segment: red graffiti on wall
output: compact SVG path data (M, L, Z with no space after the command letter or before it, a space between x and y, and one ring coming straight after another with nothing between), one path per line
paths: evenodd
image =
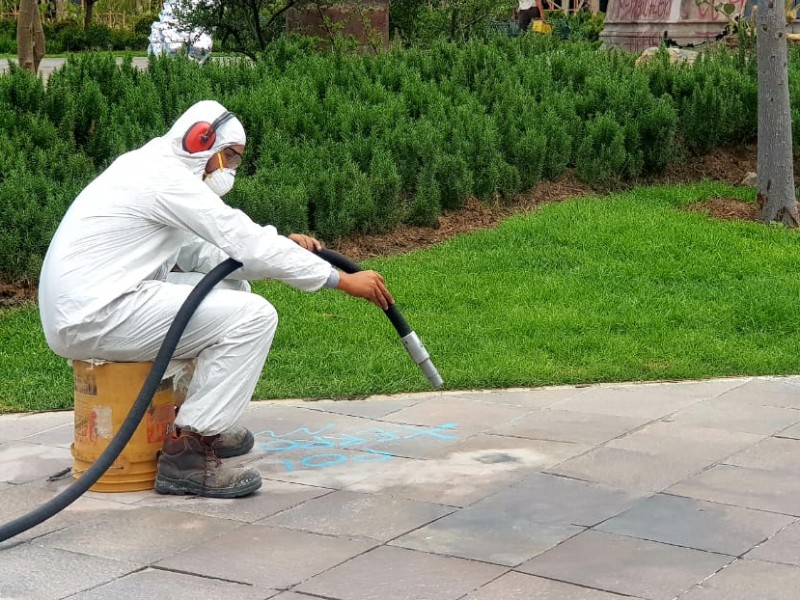
M669 16L672 4L672 0L618 0L611 3L612 18L614 20L664 20Z

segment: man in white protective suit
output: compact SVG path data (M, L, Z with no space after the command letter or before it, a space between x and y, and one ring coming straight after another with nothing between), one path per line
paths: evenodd
M168 494L192 494L225 498L244 497L261 487L261 477L256 470L229 467L219 459L246 453L253 447L253 434L237 424L253 393L274 337L278 319L275 309L263 298L250 292L246 279L275 279L306 292L333 287L386 308L394 302L380 274L371 270L352 274L341 273L310 251L322 247L319 241L304 234L279 235L274 227L256 225L245 214L226 205L220 198L231 189L247 141L241 122L216 101L201 101L189 108L163 137L155 138L142 147L119 157L80 193L60 223L44 259L39 286L39 309L46 339L53 352L70 359L134 362L153 360L179 308L193 288L186 284L189 273L204 273L230 257L244 264L205 297L188 324L174 354L175 359L196 359L195 371L171 431L158 458L156 492ZM185 273L171 273L175 265Z

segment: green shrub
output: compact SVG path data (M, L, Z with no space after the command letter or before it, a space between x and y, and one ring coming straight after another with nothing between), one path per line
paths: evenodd
M472 195L474 186L474 177L464 157L445 153L439 156L435 165L435 178L439 191L441 207L447 209L455 209L463 207L466 200Z
M182 57L151 57L147 71L136 71L128 58L120 67L110 53L76 53L42 85L42 80L16 68L0 76L0 181L3 197L3 249L15 249L0 255L0 278L36 277L36 266L59 217L82 187L117 156L165 132L186 107L201 99L216 98L242 118L249 140L237 183L227 200L263 223L271 222L284 231L310 231L329 241L349 233L384 231L401 222L434 225L441 210L461 207L471 195L483 200L504 199L573 167L584 181L598 184L639 177L662 170L691 151L700 154L722 143L755 139L757 83L752 65L724 52L706 52L693 66L670 65L663 54L644 67L634 67L635 55L614 51L598 51L590 43L559 43L552 35L445 43L439 38L426 47L394 48L376 56L321 53L303 38L288 37L270 46L259 61L208 62L202 67ZM791 50L789 70L793 116L800 114L800 52ZM83 35L76 22L53 25L53 39ZM121 44L115 33L98 28L92 32L96 44ZM799 119L793 121L795 148L800 148ZM31 222L35 214L49 215L39 224ZM9 26L0 21L0 39Z
M439 184L436 179L435 169L431 165L427 165L419 172L416 189L410 211L406 221L410 225L432 226L436 224L441 210L441 192Z
M309 195L305 186L290 175L278 170L272 173L262 172L257 177L240 178L226 199L232 206L239 208L248 214L256 223L273 225L283 234L306 231L308 226L308 211Z
M591 183L604 183L619 177L623 171L628 155L625 149L625 129L610 115L602 114L591 120L586 126L586 131L578 149L576 174L584 181Z

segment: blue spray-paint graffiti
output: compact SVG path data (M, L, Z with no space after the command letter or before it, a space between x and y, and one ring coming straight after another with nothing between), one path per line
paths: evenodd
M340 465L346 462L363 463L381 462L391 460L394 456L390 452L382 451L375 447L393 441L420 438L445 441L458 439L454 434L458 427L457 423L447 423L432 427L398 425L390 430L379 428L372 428L361 430L355 433L336 432L334 425L330 423L314 431L304 427L281 434L271 430L262 431L255 434L257 438L272 438L268 441L262 442L258 446L262 452L276 454L296 451L325 450L302 457L302 459L282 458L283 466L288 472L304 468L319 469ZM333 451L337 449L355 449L361 451L350 455Z

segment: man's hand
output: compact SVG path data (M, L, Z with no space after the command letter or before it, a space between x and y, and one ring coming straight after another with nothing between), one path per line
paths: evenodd
M287 237L305 249L311 251L318 251L324 247L320 241L310 236L303 234L298 234L289 234Z
M340 276L338 288L351 296L365 299L375 304L384 310L394 303L394 299L386 287L383 277L376 271L368 270L366 271L361 271L351 274L340 272Z

